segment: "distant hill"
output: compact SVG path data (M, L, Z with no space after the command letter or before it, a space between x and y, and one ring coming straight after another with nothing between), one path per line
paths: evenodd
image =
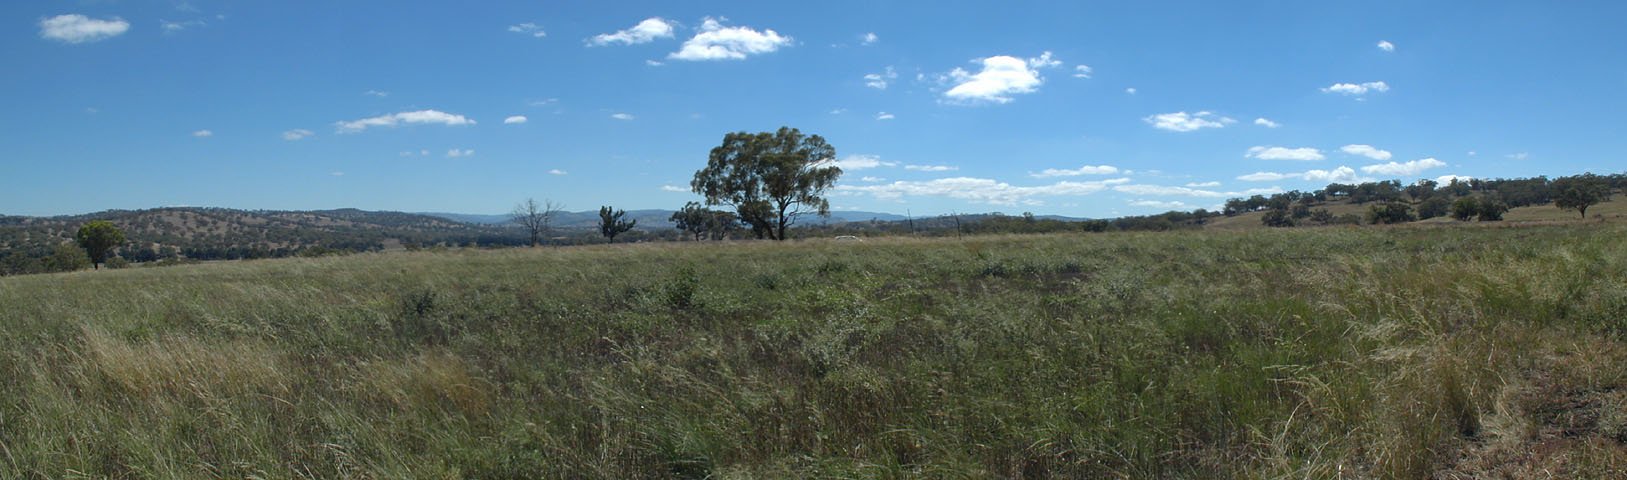
M898 221L907 220L906 216L887 213L858 211L832 211L830 218L807 217L805 223L816 225L847 222L882 221ZM466 223L481 225L502 225L510 222L510 216L505 214L473 214L430 212L414 214L430 216ZM637 220L639 225L658 228L670 228L674 224L669 220L674 211L661 209L647 209L643 210L628 210L627 218ZM561 213L554 223L558 228L596 228L599 223L598 210ZM1051 215L1041 218L1053 218Z

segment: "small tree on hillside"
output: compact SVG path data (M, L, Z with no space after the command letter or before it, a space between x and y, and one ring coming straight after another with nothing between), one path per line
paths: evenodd
M106 261L108 253L114 248L122 245L125 241L124 233L110 222L102 220L96 220L84 224L77 232L75 236L76 241L86 252L95 268L99 269L100 265Z
M1294 223L1288 210L1283 208L1272 208L1265 213L1262 217L1262 222L1265 226L1272 227L1293 227Z
M1477 212L1477 217L1479 221L1499 221L1503 220L1503 214L1509 210L1508 205L1496 199L1484 199L1479 202Z
M621 233L631 230L636 224L636 220L624 220L626 213L624 210L615 210L609 206L602 206L599 212L601 221L600 230L601 234L607 238L610 243L614 243L614 238Z
M1609 200L1611 195L1610 186L1604 179L1591 173L1561 178L1555 181L1553 190L1555 194L1554 201L1559 208L1567 210L1577 210L1582 218L1586 219L1586 210L1591 206Z
M696 241L702 240L710 230L710 224L714 213L697 202L688 202L680 209L674 212L669 219L674 223L676 228L688 234Z
M532 198L528 198L524 202L518 203L510 215L511 221L527 230L531 247L535 247L540 244L544 235L550 231L553 219L562 210L563 206L547 199L540 205Z
M1416 220L1410 205L1406 203L1393 201L1371 206L1367 216L1368 223L1375 224L1389 224L1410 222Z
M1450 214L1453 218L1459 221L1468 221L1475 217L1479 212L1479 202L1473 197L1462 197L1453 202Z

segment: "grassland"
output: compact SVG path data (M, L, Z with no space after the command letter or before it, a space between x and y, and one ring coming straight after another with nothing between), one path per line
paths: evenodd
M0 478L808 478L1481 478L1623 478L1627 464L1627 225L1593 224L1479 228L1425 226L875 240L862 243L680 244L373 254L0 278Z

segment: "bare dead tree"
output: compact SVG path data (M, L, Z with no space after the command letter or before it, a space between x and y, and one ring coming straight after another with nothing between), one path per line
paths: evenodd
M563 204L557 204L549 199L540 204L531 197L517 205L511 213L511 221L526 229L529 235L530 246L535 247L539 245L543 237L551 231L551 223L554 218L563 208Z

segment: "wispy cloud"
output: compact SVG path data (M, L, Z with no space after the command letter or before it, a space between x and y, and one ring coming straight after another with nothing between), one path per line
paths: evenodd
M1280 124L1276 122L1266 118L1260 117L1262 118L1256 118L1252 123L1259 126L1263 126L1267 128L1277 128L1281 126Z
M291 141L297 141L314 135L314 132L304 129L294 129L283 132L281 136L284 140Z
M464 116L433 110L419 110L372 117L357 120L336 122L339 133L358 133L372 127L394 127L404 124L438 124L451 126L468 125L474 125L475 121Z
M1318 161L1326 158L1318 149L1308 147L1292 148L1273 146L1256 146L1250 148L1245 155L1246 158L1254 158L1264 160Z
M1323 93L1335 93L1350 96L1361 96L1371 92L1387 92L1390 88L1386 82L1380 81L1357 84L1349 83L1337 83L1328 87L1320 88Z
M686 193L690 192L691 188L672 185L661 185L660 190L667 192Z
M1352 144L1341 147L1341 151L1348 154L1362 156L1376 160L1389 160L1392 156L1391 152L1376 148L1370 145L1360 144Z
M1120 169L1110 165L1085 165L1074 169L1058 169L1052 168L1046 169L1038 173L1031 173L1030 176L1036 178L1041 178L1090 175L1112 175L1120 173Z
M635 116L627 113L615 113L611 115L610 114L610 118L623 121L630 121L635 119Z
M522 124L528 122L528 117L521 115L514 115L505 118L503 122L505 124Z
M1093 194L1130 180L1125 178L1086 182L1066 181L1040 186L1018 186L992 179L967 177L956 177L921 181L902 181L873 185L837 185L835 191L845 194L867 194L879 199L900 199L906 197L944 197L996 205L1014 205L1020 203L1034 203L1035 197L1054 196L1076 196Z
M942 165L904 165L906 170L929 172L941 172L958 170L959 167Z
M550 169L547 173L551 175L560 176L568 175L568 172L560 169Z
M1395 51L1396 47L1392 42L1382 40L1377 43L1377 47L1382 50L1386 52L1391 52Z
M1147 117L1142 120L1158 129L1179 132L1189 132L1207 128L1222 128L1226 125L1235 123L1234 119L1216 115L1208 111L1202 111L1192 114L1183 111L1171 113L1159 114Z
M1359 176L1354 169L1346 166L1342 166L1329 170L1315 169L1302 172L1287 173L1267 172L1257 172L1237 177L1238 180L1260 182L1266 181L1297 180L1336 183L1349 183L1366 181L1370 179Z
M470 149L459 149L455 148L449 150L446 154L446 158L456 158L469 157L474 155L474 150Z
M528 22L510 26L506 30L515 33L525 34L537 38L541 38L546 37L546 33L541 27L534 23Z
M896 79L898 75L892 66L887 66L883 73L874 73L864 75L865 85L870 88L883 89L887 88L891 80Z
M192 136L201 138L210 137L213 135L213 131L206 129L202 129L204 130L199 130L192 132Z
M867 46L875 44L879 41L879 37L875 33L871 32L872 33L866 33L860 36L860 41L861 45Z
M1083 78L1087 79L1092 78L1093 70L1090 66L1081 64L1076 66L1073 76L1075 78Z
M895 115L887 112L880 112L876 115L875 119L879 121L880 120L891 120L895 118Z
M47 39L73 44L94 42L114 37L127 32L130 28L130 23L118 17L113 17L109 19L95 19L79 14L66 14L43 19L39 23L41 37Z
M845 171L852 171L869 169L881 167L891 167L899 165L895 162L890 162L882 161L879 156L873 155L859 155L850 155L831 163Z

